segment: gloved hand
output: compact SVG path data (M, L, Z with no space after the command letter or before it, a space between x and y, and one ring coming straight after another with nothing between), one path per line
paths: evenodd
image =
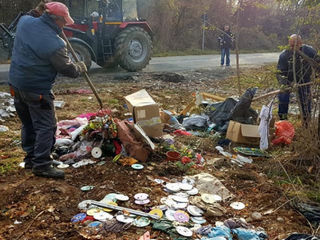
M76 65L78 67L78 71L82 73L87 72L87 68L85 63L82 61L81 62L77 62Z

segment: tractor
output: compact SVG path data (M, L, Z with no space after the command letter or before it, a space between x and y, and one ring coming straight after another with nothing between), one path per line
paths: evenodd
M138 18L137 0L65 0L64 3L69 7L70 13L76 23L64 27L64 31L80 60L85 62L89 70L93 61L103 67L115 67L119 65L123 68L132 72L141 70L149 63L152 53L152 38L153 34L151 29L147 22ZM14 38L14 34L11 30L15 29L12 23L9 29L4 30L4 25L0 26L4 32L7 40ZM7 42L7 46L13 46Z

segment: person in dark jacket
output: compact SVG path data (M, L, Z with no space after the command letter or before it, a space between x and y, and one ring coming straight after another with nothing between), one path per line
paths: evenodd
M49 0L41 0L40 2L35 9L30 10L26 15L29 15L34 17L38 17L42 16L42 15L45 11L45 4L53 1Z
M297 49L301 51L309 57L313 59L317 59L318 57L316 50L310 46L302 44L302 39L300 35L294 34L289 37L289 43L290 49L285 50L281 53L279 58L277 67L278 69L277 78L280 84L285 88L291 86L295 83L294 74L296 77L296 84L305 84L310 82L313 69L309 62L308 62L297 52L296 52L294 61L294 49ZM298 95L301 106L303 119L305 123L310 119L311 113L311 87L312 86L308 85L298 87ZM290 91L283 91L278 95L279 103L278 109L278 113L280 120L286 120L288 117L288 110L290 98ZM295 64L295 74L293 68L293 61Z
M234 35L231 33L229 25L225 25L224 27L224 31L218 38L219 43L221 50L221 66L224 66L225 59L226 57L226 66L230 66L230 49L232 48L234 39Z
M21 137L22 139L22 148L26 152L26 156L24 160L26 169L31 169L34 174L38 176L56 178L64 178L64 172L52 167L52 163L51 152L55 142L56 122L54 106L54 97L52 89L57 73L60 73L69 77L75 78L79 76L81 72L87 71L85 64L82 62L75 64L71 61L68 55L65 41L59 37L63 27L67 24L72 24L73 21L69 14L68 8L64 4L57 2L50 2L45 5L46 11L43 15L38 18L28 15L21 17L18 24L14 43L13 52L9 74L9 83L18 115L22 123Z

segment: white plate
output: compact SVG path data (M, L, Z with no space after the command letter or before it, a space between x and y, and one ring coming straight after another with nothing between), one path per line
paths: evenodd
M193 233L191 230L185 227L181 226L177 226L176 229L177 232L181 235L187 237L192 237Z
M188 191L192 189L193 187L193 185L186 183L181 183L180 186L181 189L185 191Z
M206 219L205 219L202 217L191 217L191 219L194 223L198 224L202 224L206 223Z
M219 195L211 194L203 194L202 193L201 198L205 203L212 204L216 202L221 201L222 199Z
M121 194L117 194L115 197L117 200L122 201L128 201L129 199L129 197L125 195Z
M149 196L148 194L144 193L137 193L139 194L135 194L134 197L135 199L140 201L147 200Z
M175 203L173 206L173 208L179 210L179 209L183 209L187 208L188 204L189 203Z
M241 210L245 208L245 204L241 202L234 202L230 204L230 208L231 207L236 210Z
M102 211L101 212L95 213L93 216L96 220L101 221L111 220L113 217L112 215L106 212Z
M167 183L169 184L165 184L167 185L165 186L168 190L173 192L177 192L181 190L180 185L179 183Z
M135 220L133 218L123 215L120 215L116 216L117 221L124 223L131 223Z
M145 217L138 217L140 218L136 218L133 223L135 225L133 226L140 227L145 227L149 225L151 221L147 218Z
M193 205L189 205L187 208L187 210L191 215L196 217L200 217L202 216L204 212L199 208L198 207Z
M93 205L91 205L93 200L85 200L83 201L78 204L78 208L81 210L87 210Z
M150 200L148 199L144 200L135 200L135 204L140 205L144 205L150 203Z
M168 209L165 213L166 218L170 221L175 221L175 219L174 215L175 211L170 209Z
M179 203L188 203L189 202L188 198L183 197L175 195L175 196L172 197L173 200Z
M193 196L198 194L199 192L197 188L195 188L191 189L191 190L186 192L187 194Z
M179 197L189 198L189 195L187 193L183 192L179 192L172 195L175 196L181 196Z

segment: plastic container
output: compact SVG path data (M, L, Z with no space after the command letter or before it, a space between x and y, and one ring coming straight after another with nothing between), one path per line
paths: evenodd
M170 161L179 161L181 157L181 154L179 152L173 151L169 151L166 153L167 159L165 160Z

